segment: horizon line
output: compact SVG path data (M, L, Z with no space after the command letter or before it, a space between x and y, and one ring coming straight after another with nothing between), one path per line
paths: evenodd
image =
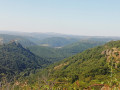
M9 34L7 32L11 32L22 33L39 33L48 34L46 33L51 34L49 33L53 34L57 34L66 35L71 36L69 35L74 36L79 36L92 37L120 37L120 36L112 36L108 35L102 36L103 35L98 36L94 35L85 35L71 34L65 33L51 32L47 32L33 31L22 31L8 30L0 30L0 35L2 31L3 32L5 32L5 33L2 33L4 34L7 33L5 34Z

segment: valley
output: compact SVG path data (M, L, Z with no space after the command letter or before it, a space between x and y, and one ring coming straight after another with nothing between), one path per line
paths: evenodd
M107 88L105 87L111 88L112 85L115 88L119 87L119 83L120 81L119 77L120 59L120 42L117 37L116 41L111 41L116 38L94 38L92 37L88 39L74 38L69 37L69 39L61 36L62 37L57 37L47 38L42 40L37 38L37 43L32 41L36 38L25 36L17 36L13 35L1 34L0 36L1 38L0 53L0 82L2 83L0 88L3 89L10 88L10 90L12 90L14 85L14 89L16 90L20 89L21 90L27 88L27 90L40 89L46 89L50 90L55 89L55 90L59 88L61 90L65 89L69 89L70 90L74 88L75 90L79 89L84 90L82 89L97 88ZM43 44L50 44L46 46L40 46ZM62 48L57 48L57 47L61 47Z
M0 0L0 90L120 90L120 0Z

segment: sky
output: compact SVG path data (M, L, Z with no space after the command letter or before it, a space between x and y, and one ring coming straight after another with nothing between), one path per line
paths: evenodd
M13 31L32 32L51 32L67 34L80 35L99 36L120 36L120 0L0 0L0 30L3 31Z

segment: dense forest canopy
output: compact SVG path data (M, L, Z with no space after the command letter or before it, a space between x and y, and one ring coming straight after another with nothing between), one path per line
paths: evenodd
M9 78L9 80L13 78L16 74L17 75L22 72L26 72L23 74L29 75L30 72L43 67L46 63L46 66L49 62L40 57L37 56L27 49L26 49L19 43L17 43L14 41L9 42L11 43L0 45L0 68L1 66L0 70L1 68L0 73L1 77L0 78L2 78L2 75L8 78Z
M32 46L28 47L30 50L31 51L35 54L46 59L47 60L52 61L50 62L55 62L71 56L81 52L89 48L90 48L104 44L106 42L100 41L86 40L81 40L83 41L79 41L65 46L61 48L54 48L50 47L38 46Z
M119 77L120 59L120 41L114 41L108 42L111 40L116 40L120 38L112 38L96 37L98 38L92 37L85 37L87 38L81 37L72 37L66 38L65 36L61 37L50 37L42 39L37 38L30 35L26 36L24 34L19 36L2 34L0 36L0 83L2 83L2 86L0 88L7 88L8 84L10 83L9 88L14 86L15 90L28 88L29 89L59 89L84 89L90 87L95 88L97 88L92 86L95 85L100 85L104 86L105 85L117 87L118 86L120 81ZM28 85L26 86L23 85Z
M119 79L120 69L120 41L111 41L104 45L93 48L83 51L83 52L58 62L51 65L50 66L34 75L30 76L29 80L31 81L31 77L32 79L37 76L41 77L41 83L44 85L40 87L44 89L46 84L50 89L50 87L57 88L62 88L60 89L67 88L72 89L74 88L83 90L84 88L88 88L90 85L93 89L98 90L99 89L105 85L107 85L108 88L112 87L114 88L119 86L120 78ZM50 83L54 83L54 85L52 87ZM36 83L36 78L35 81L33 79L34 84ZM101 85L101 86L95 86L93 85ZM41 72L44 75L42 76L41 76ZM95 88L97 87L98 89L95 89ZM48 83L50 84L47 84Z

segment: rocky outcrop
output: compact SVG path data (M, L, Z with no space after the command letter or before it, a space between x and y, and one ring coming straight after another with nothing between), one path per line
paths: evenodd
M113 49L108 49L104 51L103 50L101 54L102 54L103 56L104 54L107 59L107 61L108 63L113 62L113 63L115 67L116 68L117 68L119 63L120 63L120 53L119 49L115 48L111 48Z

